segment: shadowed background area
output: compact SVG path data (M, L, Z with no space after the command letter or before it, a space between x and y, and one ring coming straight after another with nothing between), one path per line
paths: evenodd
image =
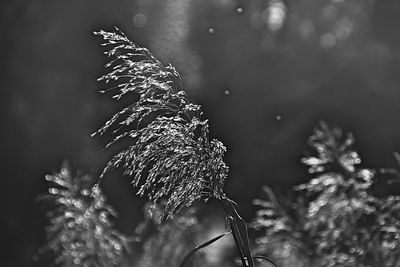
M34 266L32 258L44 241L45 209L34 198L47 190L43 175L57 171L63 160L68 160L74 169L81 169L97 176L113 151L102 151L105 142L99 138L91 139L90 135L112 114L124 104L99 95L97 91L103 86L95 80L104 72L103 66L106 61L99 39L93 36L92 31L101 29L110 30L116 25L138 44L147 47L165 63L171 62L182 75L186 91L195 102L201 104L210 122L212 135L224 142L228 149L226 160L231 169L225 190L240 204L239 210L248 221L252 215L251 200L260 193L260 186L265 184L285 188L306 180L306 168L300 164L300 158L308 149L305 141L318 121L322 119L355 133L357 146L366 166L382 166L393 165L392 152L400 150L400 126L398 118L400 111L400 36L398 32L400 4L397 0L376 1L368 0L302 0L254 0L248 1L220 0L210 1L182 0L52 1L13 0L0 3L1 50L1 134L2 189L1 234L3 246L0 266ZM116 225L125 233L132 234L135 225L140 219L142 201L134 195L127 180L117 174L104 180L105 193L121 215Z

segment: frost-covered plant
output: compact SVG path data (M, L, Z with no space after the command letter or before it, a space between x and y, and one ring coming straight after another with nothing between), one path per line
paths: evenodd
M151 201L159 203L163 200L167 200L164 210L164 218L173 216L184 206L191 206L194 201L201 199L215 198L220 199L224 198L223 187L228 170L223 160L225 149L222 143L209 137L207 120L202 118L202 112L199 105L191 103L183 90L180 76L171 65L165 66L156 59L147 49L139 47L129 40L121 31L111 32L100 31L95 33L103 37L110 49L106 53L112 60L105 66L110 68L110 72L99 79L107 83L116 82L115 86L106 91L113 91L113 98L119 99L125 95L131 93L138 97L137 101L124 108L110 119L94 135L112 131L113 140L106 146L112 145L123 139L128 139L131 143L128 147L113 157L108 163L101 177L110 170L122 166L124 174L131 177L133 186L139 189L137 193L142 196L147 195Z
M223 156L226 149L220 141L214 139L210 139L207 119L203 119L203 114L199 105L191 103L183 89L182 81L175 68L170 65L165 66L160 62L146 49L138 46L128 39L119 29L114 32L99 31L95 33L103 38L109 50L105 53L111 60L106 66L110 71L99 79L108 84L112 84L105 92L111 92L114 99L121 99L129 94L137 99L110 118L94 135L100 135L110 132L113 138L106 146L111 146L123 140L130 143L127 147L111 158L100 177L114 168L122 167L124 175L131 177L133 186L137 189L137 194L148 197L152 203L165 203L161 216L161 220L173 218L183 207L189 207L197 200L207 200L211 197L222 202L230 228L238 248L243 266L254 267L254 262L249 247L247 228L245 222L237 213L234 202L227 197L223 190L224 183L229 169L223 160ZM221 236L209 241L218 240ZM205 243L197 248L203 248ZM182 264L186 262L186 256Z
M305 230L309 232L312 238L317 245L315 253L325 260L324 266L370 266L373 250L370 230L377 211L378 200L369 192L375 175L375 170L357 167L361 162L361 158L353 148L354 139L351 134L343 135L339 128L329 128L325 123L321 122L319 127L315 129L308 143L317 151L317 156L304 158L302 162L309 166L309 172L317 176L307 183L296 187L297 190L304 190L310 200L306 213L307 222L304 226Z
M51 175L46 175L45 179L52 184L47 193L41 197L45 199L56 206L54 210L50 211L48 215L50 222L46 229L47 237L47 244L43 249L52 251L56 254L55 262L60 266L68 267L73 266L116 266L121 262L124 252L129 250L129 243L130 239L118 231L113 228L112 218L116 216L116 212L111 206L106 203L106 199L102 192L99 188L93 192L94 198L90 198L91 190L90 191L92 179L89 175L81 175L73 176L69 168L65 164L59 173Z
M256 248L263 251L273 248L278 244L289 250L296 246L296 254L302 251L308 259L306 266L397 266L400 245L399 224L400 204L398 196L378 197L373 194L372 187L380 171L360 167L361 159L353 147L354 139L351 134L343 135L341 130L335 127L331 128L322 122L309 139L309 143L316 151L316 155L303 158L302 162L309 167L309 173L313 175L311 180L294 188L294 194L298 196L297 201L279 200L268 188L268 199L256 201L260 208L252 225L254 228L265 231L257 241ZM281 260L282 266L292 266L284 264Z

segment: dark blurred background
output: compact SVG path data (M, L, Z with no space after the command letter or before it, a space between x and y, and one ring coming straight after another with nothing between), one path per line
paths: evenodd
M182 75L186 90L194 102L201 104L210 121L212 135L223 141L228 148L226 160L231 168L225 191L240 204L240 211L247 221L253 216L251 200L260 194L260 187L265 184L285 189L308 179L306 169L298 162L308 149L306 140L320 119L339 126L355 134L358 149L365 165L374 167L393 165L392 152L400 150L400 31L400 2L396 0L212 0L85 0L15 0L1 2L0 20L1 126L1 172L2 177L0 235L2 244L0 266L34 266L32 258L45 241L46 209L34 198L48 189L43 176L58 170L63 160L68 160L73 168L98 175L112 151L102 151L105 139L89 137L122 104L96 93L103 86L95 80L104 72L103 66L106 61L99 39L91 33L98 29L112 30L115 24L137 43L148 48L165 63L171 62ZM128 179L115 175L104 180L103 187L110 201L121 214L116 226L127 234L132 234L135 225L140 219L142 201L135 196Z

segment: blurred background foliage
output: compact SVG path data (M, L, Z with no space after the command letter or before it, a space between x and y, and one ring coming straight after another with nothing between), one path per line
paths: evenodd
M113 1L9 0L1 2L0 17L1 39L0 92L2 129L0 136L2 141L1 158L3 175L1 234L4 248L0 260L0 266L33 266L32 257L44 241L45 209L33 200L37 195L47 190L44 175L57 169L63 159L68 159L74 167L98 175L112 151L101 152L105 140L90 138L90 134L97 129L108 115L119 109L123 102L117 103L98 95L99 84L95 80L104 72L103 65L106 61L99 44L100 40L92 35L92 31L117 25L139 44L147 47L165 63L171 62L182 75L188 95L202 106L210 120L212 134L224 142L228 149L227 162L231 168L226 190L240 205L239 210L248 222L255 212L251 200L260 193L261 184L284 188L306 181L307 171L299 162L306 148L305 142L317 120L324 119L353 132L358 138L358 149L367 163L374 166L393 166L392 151L399 150L400 126L398 122L400 91L400 36L398 32L400 4L397 0L374 1L370 0L215 0L211 1L187 0L121 0ZM116 179L105 179L103 185L105 194L120 215L116 228L128 235L133 234L135 227L142 219L141 206L145 203L133 194L128 181L115 172ZM399 189L392 185L391 189L394 193ZM382 194L388 193L386 188L381 188Z
M374 169L361 167L369 164L363 162L354 145L355 139L351 133L346 134L339 128L329 126L322 121L308 140L309 145L315 150L312 156L304 157L301 162L309 166L310 179L307 183L298 185L284 192L274 192L268 187L263 188L266 197L253 201L259 207L254 220L250 225L259 232L259 236L255 239L255 250L259 253L270 255L279 262L281 267L300 266L327 266L358 267L399 266L398 252L399 248L399 195L381 196L376 188L378 183L389 185L398 182L399 174L397 168ZM397 161L398 155L394 154Z

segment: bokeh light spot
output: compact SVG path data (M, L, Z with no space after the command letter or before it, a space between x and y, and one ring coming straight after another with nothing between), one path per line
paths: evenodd
M328 49L334 47L336 44L336 38L334 34L330 33L324 33L320 38L320 47Z
M148 21L147 16L145 14L141 13L136 13L138 14L135 14L132 20L134 26L138 28L142 28L145 27Z
M333 5L327 5L322 11L322 17L326 20L333 20L337 17L338 13L337 7Z
M280 29L283 25L286 19L286 8L284 4L281 0L273 0L275 1L271 1L270 5L266 10L265 16L270 29L274 31L276 31Z

